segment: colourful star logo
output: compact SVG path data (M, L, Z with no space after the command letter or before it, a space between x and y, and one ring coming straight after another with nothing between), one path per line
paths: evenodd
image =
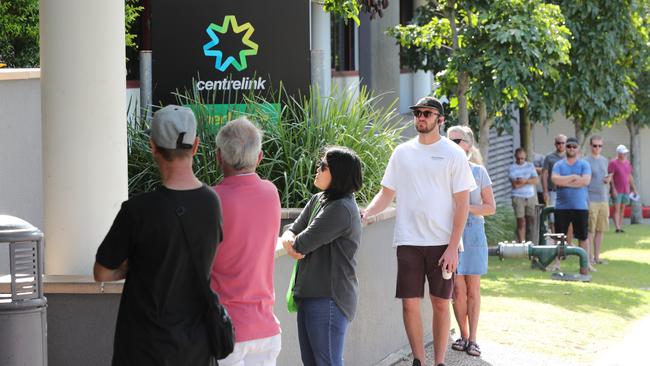
M250 38L255 29L248 22L238 26L235 16L229 15L224 17L223 25L219 25L212 23L205 29L212 40L205 44L203 48L205 56L213 56L216 58L215 63L215 68L223 73L231 64L238 72L247 68L247 62L246 57L256 55L258 50L258 44L250 40ZM238 34L243 32L242 43L250 48L239 51L239 59L229 55L224 61L222 51L213 49L220 42L218 34L225 34L231 26L233 33Z

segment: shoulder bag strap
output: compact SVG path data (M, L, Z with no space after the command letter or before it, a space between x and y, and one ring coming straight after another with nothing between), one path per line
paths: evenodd
M209 279L204 277L204 274L201 273L199 262L195 257L191 248L186 234L183 216L187 212L184 206L178 204L175 198L166 192L162 192L164 197L176 205L175 213L179 220L181 230L186 248L194 268L194 272L198 281L203 289L203 293L208 305L212 306L214 305L213 301L215 300L219 303L218 295L211 290Z

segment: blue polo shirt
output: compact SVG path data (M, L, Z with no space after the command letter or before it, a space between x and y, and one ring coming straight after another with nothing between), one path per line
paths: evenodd
M557 187L557 197L555 209L559 209L588 210L588 186L584 186L579 188L569 187ZM577 160L573 165L569 165L566 159L562 159L553 165L552 173L564 176L575 174L582 176L587 175L591 175L591 168L589 163L581 159Z

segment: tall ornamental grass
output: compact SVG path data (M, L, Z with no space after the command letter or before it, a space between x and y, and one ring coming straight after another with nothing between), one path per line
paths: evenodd
M194 93L177 94L179 104L189 105L194 110L198 124L197 133L201 141L194 163L194 169L199 179L210 185L218 183L223 176L216 160L215 138L220 126L244 114L264 131L263 148L264 157L258 169L259 176L273 182L279 190L283 207L302 207L317 190L313 185L316 162L327 146L338 145L350 148L358 153L363 163L364 183L362 190L355 195L360 204L367 204L379 189L382 176L392 151L401 140L401 133L404 127L395 111L395 105L382 106L381 97L372 94L363 87L357 92L345 91L335 91L331 97L322 97L312 89L308 96L293 98L287 97L281 91L270 101L252 96L244 96L246 108L234 106L225 117L213 115L211 105ZM150 155L146 131L148 124L144 121L131 122L128 127L129 149L129 194L133 195L150 190L159 184L159 177L154 163Z

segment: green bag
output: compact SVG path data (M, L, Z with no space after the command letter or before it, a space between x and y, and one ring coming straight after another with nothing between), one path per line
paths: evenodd
M295 280L299 261L297 259L294 264L290 280L289 286L287 291L286 296L287 309L289 313L293 313L297 312L298 308L293 295L295 284ZM320 209L321 203L319 199L317 199L312 210L310 217L308 221L308 227Z

